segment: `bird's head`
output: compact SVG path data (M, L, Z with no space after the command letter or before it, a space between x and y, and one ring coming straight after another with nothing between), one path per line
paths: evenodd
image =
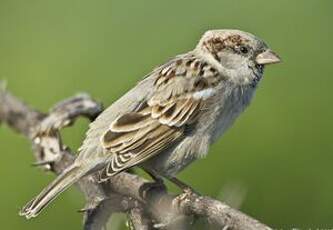
M265 65L278 63L281 61L278 55L272 51L264 41L249 33L237 30L209 30L202 37L196 48L199 52L209 60L222 68L239 73L236 77L232 75L233 80L241 84L256 84L262 77Z

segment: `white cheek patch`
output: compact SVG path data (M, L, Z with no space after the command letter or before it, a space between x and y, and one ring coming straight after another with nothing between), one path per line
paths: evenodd
M202 90L194 93L193 96L194 99L198 100L200 99L205 100L214 95L215 93L215 89L210 88L208 89Z

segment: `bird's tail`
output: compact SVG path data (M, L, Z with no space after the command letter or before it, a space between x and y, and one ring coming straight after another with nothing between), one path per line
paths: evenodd
M19 214L26 217L28 219L35 217L52 201L62 192L77 181L86 174L86 170L82 170L82 168L76 166L72 166L61 174L52 182L44 189L43 189L41 193L32 200L25 205L21 210Z

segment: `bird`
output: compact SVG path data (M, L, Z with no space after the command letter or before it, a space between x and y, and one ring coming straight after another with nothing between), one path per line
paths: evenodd
M264 41L250 33L233 29L206 30L193 50L176 56L165 63L155 68L126 93L101 113L89 126L86 137L78 151L79 153L73 164L65 170L38 195L24 206L19 214L29 219L35 217L52 201L62 192L86 175L97 173L100 183L121 172L137 166L145 170L156 179L166 178L183 187L187 185L177 179L176 175L192 162L207 155L210 146L229 129L236 119L249 105L259 84L263 77L265 66L271 64L279 63L281 59Z

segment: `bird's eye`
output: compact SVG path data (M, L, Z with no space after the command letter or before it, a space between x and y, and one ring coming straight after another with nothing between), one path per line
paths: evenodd
M240 50L243 54L247 54L249 51L247 47L243 46L242 47L241 45Z

